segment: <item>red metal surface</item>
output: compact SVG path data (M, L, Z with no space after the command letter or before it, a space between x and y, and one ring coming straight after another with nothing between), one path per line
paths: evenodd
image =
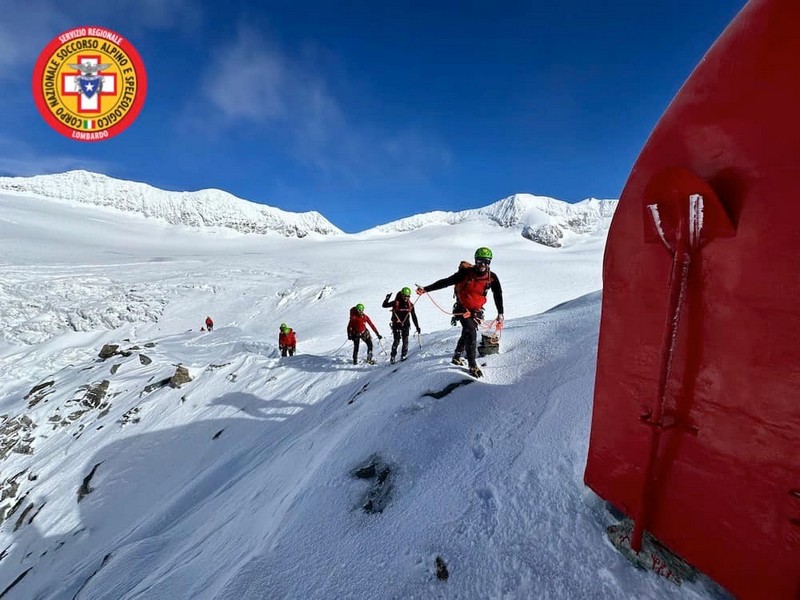
M604 262L604 288L591 438L585 480L598 494L635 519L639 533L644 529L741 599L800 599L800 208L800 41L800 0L751 0L709 51L659 121L630 174L611 227ZM703 200L702 216L690 205L692 195Z

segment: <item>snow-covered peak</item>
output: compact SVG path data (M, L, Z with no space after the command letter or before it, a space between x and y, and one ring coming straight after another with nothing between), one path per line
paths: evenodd
M453 225L469 221L487 221L505 228L519 228L521 235L536 242L555 247L561 247L565 233L584 235L606 231L617 205L618 200L600 200L592 198L574 204L548 197L525 194L515 194L482 208L453 212L437 211L416 215L376 227L374 231L389 233L404 232L434 225Z
M343 232L317 212L295 213L241 199L221 190L208 189L192 192L165 191L143 183L116 179L100 174L78 170L58 174L23 177L0 177L0 189L31 194L57 200L105 207L161 220L172 224L196 227L223 227L246 233L277 233L286 237L304 237L312 233L327 235Z

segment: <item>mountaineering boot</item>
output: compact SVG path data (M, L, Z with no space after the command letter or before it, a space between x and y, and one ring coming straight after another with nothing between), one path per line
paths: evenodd
M483 374L480 368L476 365L469 368L469 374L475 378L479 378L483 376Z
M375 361L374 361L371 353L369 353L366 358L366 363L369 364L375 364Z
M353 358L353 364L356 365L358 364L358 360L357 358Z
M461 355L455 354L454 355L451 361L452 364L460 366L464 366L466 365L466 361L459 356Z
M408 357L407 354L402 354L401 357L401 361L406 361Z
M395 356L394 355L390 357L390 364L395 364L396 360Z

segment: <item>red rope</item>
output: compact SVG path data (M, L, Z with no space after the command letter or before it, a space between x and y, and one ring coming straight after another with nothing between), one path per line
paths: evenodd
M496 334L499 338L501 334L502 328L502 322L494 319L488 322L482 319L476 318L479 328L488 332L494 328L496 329ZM427 291L422 295L427 296L440 311L450 316L461 316L468 318L471 312L467 310L463 312L457 313L451 312L441 307Z

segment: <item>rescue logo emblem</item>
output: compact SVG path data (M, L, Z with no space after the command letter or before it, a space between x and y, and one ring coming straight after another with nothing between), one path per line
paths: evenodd
M62 33L49 43L39 56L34 69L32 84L34 100L41 115L53 129L71 139L90 142L108 139L124 131L137 117L143 106L147 89L147 80L143 62L133 45L117 33L101 27L78 27Z

